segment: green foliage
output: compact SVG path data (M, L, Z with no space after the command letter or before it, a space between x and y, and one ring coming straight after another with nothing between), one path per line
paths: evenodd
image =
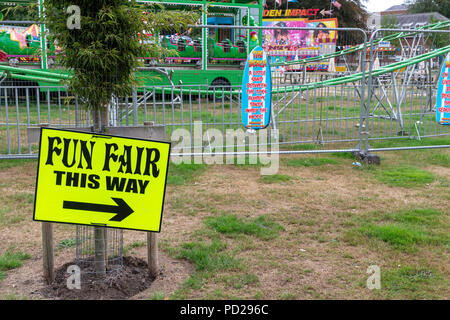
M149 43L144 35L144 31L153 33L157 24L160 30L167 26L179 30L184 26L195 21L195 16L183 12L169 13L160 7L156 10L152 7L137 5L136 0L101 0L97 1L75 0L46 0L44 21L47 25L51 34L56 40L63 53L57 57L59 64L72 72L74 77L69 81L70 87L85 100L87 106L97 110L107 105L113 96L123 96L131 94L132 86L139 84L133 72L140 64L138 59L150 53L155 54L162 52L157 42ZM73 5L79 6L81 14L81 29L69 29L67 26L69 15L66 8ZM144 14L145 10L150 10L148 14Z
M450 41L450 34L448 33L435 33L430 35L431 40L433 47L437 48L441 48L445 46L447 46ZM439 22L439 20L434 18L434 16L431 16L430 20L430 24L433 24Z
M336 8L331 6L331 0L303 0L296 3L282 1L282 5L276 4L276 9L285 9L288 4L289 9L308 8L333 9L333 13L332 18L336 17L338 19L339 27L352 27L366 29L368 14L364 5L365 0L339 0L339 2L342 6L339 10ZM337 41L337 45L342 45L359 44L363 42L363 37L361 33L353 32L342 32ZM268 9L275 9L275 0L267 0ZM320 14L317 18L321 18Z
M32 21L36 19L38 14L34 4L33 6L34 10L29 10L32 8L27 6L21 5L13 5L9 3L7 4L0 4L0 12L3 16L3 20L18 21ZM30 26L26 24L22 26Z
M73 247L76 245L76 238L69 238L61 240L60 240L58 244L58 249L68 248Z
M394 29L399 28L398 24L398 20L396 16L397 15L390 14L392 15L383 15L381 21L381 28L386 29ZM391 41L391 45L396 46L400 46L400 40L396 39ZM396 32L383 32L383 36L386 36L394 34Z
M212 228L218 232L230 235L245 234L249 235L253 235L263 240L267 240L275 238L278 234L280 230L283 230L283 227L276 223L269 221L265 216L261 216L255 219L249 220L247 221L243 219L239 218L235 215L222 215L220 216L207 218L205 222L208 226Z
M439 13L446 17L450 17L450 0L407 0L406 2L408 5L408 11L412 13L438 12Z

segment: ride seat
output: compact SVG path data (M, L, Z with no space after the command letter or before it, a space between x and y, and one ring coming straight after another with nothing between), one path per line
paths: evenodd
M238 40L236 44L237 46L240 54L247 52L246 51L245 42L241 40L240 40L239 41Z
M200 40L194 40L193 43L194 48L194 52L201 52L202 50L202 44Z
M178 51L185 51L186 47L186 45L184 39L179 39L177 42Z
M223 48L223 52L225 53L229 53L230 52L231 44L229 39L226 39L222 41L217 44Z

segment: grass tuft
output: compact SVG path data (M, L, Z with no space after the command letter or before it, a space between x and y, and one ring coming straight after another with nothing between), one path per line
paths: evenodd
M202 174L206 169L206 164L179 164L177 165L172 163L169 165L169 169L167 179L167 184L174 185L183 185L194 180L196 176Z
M381 276L381 290L387 292L390 297L399 297L411 299L429 299L434 297L428 291L433 291L433 287L440 285L441 279L442 277L437 273L430 269L414 266L403 266L401 267L382 271Z
M8 169L19 166L23 166L25 164L33 162L37 162L37 159L10 159L12 160L6 159L8 160L0 160L0 171Z
M206 219L205 223L218 232L230 235L246 234L255 236L262 240L269 240L278 236L279 231L284 230L282 226L274 222L269 221L264 215L254 219L247 221L243 219L239 218L235 215L230 215L226 214L216 217L211 217Z
M290 159L283 161L285 165L289 166L298 167L307 167L320 166L330 164L335 164L339 163L337 160L328 158L300 158L298 159Z
M266 175L261 177L260 180L262 182L266 184L270 184L277 183L285 182L289 181L293 179L293 177L286 175L279 174L276 174L272 175Z
M384 183L392 187L398 187L411 188L420 187L430 183L434 182L436 178L433 174L427 171L413 167L409 166L399 166L397 167L393 167L376 170L372 171L380 182Z
M60 241L59 242L57 248L60 249L68 248L73 247L76 245L76 238L66 238L68 239L64 239Z
M230 271L239 270L241 267L241 262L223 251L226 247L226 244L217 240L213 240L211 244L207 244L199 242L184 243L178 251L176 258L184 258L194 263L197 271L205 271L209 272L220 271Z
M23 263L21 263L25 260L30 258L30 254L24 253L20 251L15 252L11 249L10 249L2 255L0 255L0 272L9 270L21 267Z
M348 231L344 237L346 241L354 245L365 243L364 238L368 238L385 242L395 249L399 249L408 252L415 251L418 245L448 245L450 242L450 238L444 227L441 231L440 225L445 225L441 219L446 216L442 212L429 208L416 208L393 213L378 214L376 213L361 218L361 225Z

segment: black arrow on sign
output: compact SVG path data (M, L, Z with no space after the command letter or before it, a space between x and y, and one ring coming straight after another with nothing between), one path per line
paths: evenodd
M116 215L108 221L115 221L120 222L126 218L134 212L123 199L119 198L112 198L117 205L108 205L92 203L81 202L71 201L63 201L63 209L68 209L99 212L112 213L116 213Z

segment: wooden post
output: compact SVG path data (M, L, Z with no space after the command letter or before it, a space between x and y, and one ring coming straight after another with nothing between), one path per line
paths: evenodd
M94 229L94 251L95 249L94 257L94 261L95 271L98 275L102 276L106 276L106 262L107 258L106 247L106 228L95 226ZM98 109L93 109L94 131L96 133L100 133L100 134L104 132L104 127L108 125L108 109L107 105L103 105Z
M151 232L147 232L147 246L148 260L148 264L149 272L151 276L155 277L159 274L159 270L158 247L158 242L157 233ZM153 126L154 122L149 121L145 121L143 126ZM163 139L165 137L154 137L157 138Z
M43 255L43 272L44 278L48 284L52 284L55 279L54 268L54 261L53 238L53 224L48 222L42 222L42 233Z
M54 265L54 257L53 234L53 224L49 222L41 222L42 230L42 237L43 259L43 275L45 280L47 284L51 284L55 280ZM41 128L48 127L48 123L42 123L37 125Z
M158 244L157 233L151 232L147 232L147 242L148 260L148 264L149 272L151 276L156 277L159 273L158 249Z
M105 228L101 227L94 227L94 239L95 243L94 245L95 255L94 259L95 271L101 276L107 275L106 274L105 249Z

